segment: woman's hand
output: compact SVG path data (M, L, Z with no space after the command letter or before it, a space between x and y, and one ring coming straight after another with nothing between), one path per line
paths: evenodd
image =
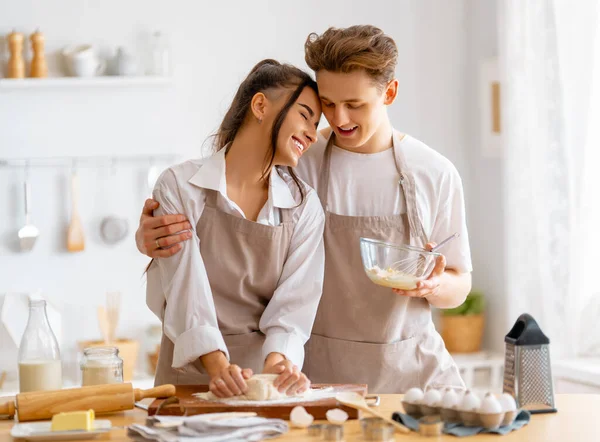
M442 255L436 258L435 266L430 275L426 280L418 281L415 289L410 290L392 289L396 294L404 296L421 298L434 297L440 293L441 278L445 271L446 265L446 258ZM430 250L437 245L433 243L428 243L425 248Z
M266 374L276 374L280 375L274 380L274 385L280 393L284 393L288 395L300 394L306 392L310 387L311 383L305 374L300 371L298 367L288 360L284 359L270 366L266 365L262 372Z
M245 380L250 378L253 374L251 369L243 369L234 364L230 364L230 365L222 369L212 376L209 385L209 390L216 396L220 398L226 398L240 395L246 393L248 388Z
M199 357L201 362L210 377L209 390L216 396L220 398L225 398L242 394L247 392L247 385L245 380L250 378L253 373L251 369L242 369L238 366L234 364L230 364L223 351L217 350Z

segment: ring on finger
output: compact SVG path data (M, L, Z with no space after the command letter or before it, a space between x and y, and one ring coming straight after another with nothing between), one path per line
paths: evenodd
M161 247L159 243L159 240L157 239L155 240L156 248L158 249L162 248Z

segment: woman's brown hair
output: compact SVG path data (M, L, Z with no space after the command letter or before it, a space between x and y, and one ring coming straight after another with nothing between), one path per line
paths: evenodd
M398 55L397 47L393 39L385 34L381 29L370 25L357 25L340 29L331 27L322 34L310 33L305 43L305 60L309 67L316 72L322 69L333 72L348 73L362 68L374 81L377 86L382 88L394 78Z
M240 85L232 102L220 126L215 135L215 145L217 152L231 143L247 118L252 99L256 93L273 91L281 89L294 89L275 119L271 130L270 141L271 150L265 159L265 168L263 172L263 177L267 177L271 170L276 151L277 140L281 126L290 109L305 87L309 87L318 94L317 84L307 73L289 64L284 64L272 59L265 59L256 64L244 81ZM290 166L288 170L300 192L302 204L305 197L305 190L302 184ZM144 271L148 271L154 259L152 259Z
M265 59L256 64L244 81L240 85L232 102L220 126L215 135L215 146L218 151L231 143L247 118L252 99L256 94L262 92L267 94L268 92L283 89L293 89L291 94L275 119L271 130L270 141L271 150L265 159L264 177L266 177L271 170L276 151L276 146L280 128L293 104L294 104L305 87L309 87L318 94L316 82L305 72L289 64L284 64L272 59ZM291 167L287 167L289 172L300 191L302 202L306 192Z

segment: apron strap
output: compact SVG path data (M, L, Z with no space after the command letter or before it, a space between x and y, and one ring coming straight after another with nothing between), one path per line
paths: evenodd
M208 189L204 189L204 191L206 195L205 202L205 206L212 208L216 208L217 206L217 200L218 192L214 190Z
M400 176L400 186L405 200L411 237L421 241L423 246L428 242L428 238L423 227L419 214L416 198L416 187L413 175L407 170L405 158L400 146L401 139L398 134L394 129L393 136L393 148L395 161L398 172ZM328 139L321 166L318 184L318 195L325 211L327 211L328 195L331 155L334 139L334 132L332 131Z
M217 204L218 192L214 190L208 189L204 189L205 193L206 193L205 204L206 207L217 208ZM287 223L291 222L293 218L292 215L292 209L280 209L281 223Z
M411 237L421 241L423 246L428 242L428 238L423 227L418 211L416 196L416 187L414 177L407 169L404 155L399 146L401 139L396 131L393 132L393 146L395 161L400 177L399 183L405 199L407 214Z
M324 156L321 165L317 192L320 200L325 211L327 211L327 205L328 193L330 170L330 162L333 143L334 138L334 134L333 129L329 136L324 153Z
M288 209L280 208L279 207L280 220L280 224L287 223L289 223L293 221L293 208ZM280 173L278 167L274 167L271 173ZM298 185L303 186L302 182L301 181Z
M292 210L294 209L279 208L280 216L280 222L281 224L286 223L290 223L292 220Z

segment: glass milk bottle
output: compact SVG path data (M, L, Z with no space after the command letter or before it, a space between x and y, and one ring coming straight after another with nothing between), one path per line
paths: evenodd
M29 304L29 319L19 347L19 381L21 393L32 391L51 390L57 390L62 388L62 372L59 348L56 338L50 326L46 312L46 301L30 299Z

